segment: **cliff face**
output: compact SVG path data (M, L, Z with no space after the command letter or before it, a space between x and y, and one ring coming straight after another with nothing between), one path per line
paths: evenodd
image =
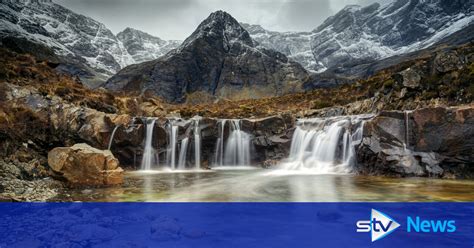
M358 153L358 173L369 174L406 176L427 176L453 178L470 178L474 177L474 124L474 105L454 108L427 108L416 110L412 112L383 112L365 125L364 138Z
M165 56L153 61L127 67L119 72L106 83L105 87L114 91L128 91L149 92L172 102L183 102L188 98L192 98L193 93L202 94L208 98L247 99L258 98L268 96L276 96L288 93L303 91L302 84L309 74L298 64L289 60L283 54L258 47L250 37L248 33L235 19L225 12L219 11L210 15L207 19L203 21L192 35L186 39L180 47Z

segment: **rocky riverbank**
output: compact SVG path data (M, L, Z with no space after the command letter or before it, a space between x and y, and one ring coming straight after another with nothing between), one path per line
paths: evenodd
M171 118L178 122L176 142L181 142L192 127L192 123L181 120L200 114L202 168L214 164L216 144L219 134L219 123L221 119L240 119L240 129L252 136L251 143L254 150L250 159L253 164L265 167L272 167L288 156L296 120L300 118L324 117L370 113L377 116L366 124L362 145L358 149L356 172L363 174L395 176L427 176L447 178L473 178L473 109L472 100L473 58L472 45L437 52L433 55L387 69L368 79L332 89L325 89L273 98L254 100L230 101L221 99L214 103L197 105L192 104L172 105L157 98L145 95L128 95L112 94L102 89L95 90L87 89L76 79L56 72L54 63L38 60L31 56L0 49L0 157L0 200L15 200L40 201L52 198L59 188L71 185L61 169L57 169L47 161L48 152L57 147L70 147L81 142L102 150L107 149L114 129L117 129L110 149L123 168L133 170L138 168L142 157L145 126L142 116L158 118L154 131L153 148L164 154L169 142L167 124ZM223 129L223 137L229 136L229 126ZM70 168L82 169L81 162ZM96 187L97 183L85 184Z

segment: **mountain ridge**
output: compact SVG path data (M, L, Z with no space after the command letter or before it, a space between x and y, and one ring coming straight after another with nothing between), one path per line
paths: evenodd
M165 41L148 34L146 44L138 44L143 47L148 46L146 51L136 49L137 45L133 38L124 36L125 30L120 32L121 36L115 35L103 24L91 18L74 12L49 0L23 0L21 1L5 1L0 7L0 39L13 38L24 38L30 42L38 43L52 49L54 53L65 61L69 61L69 73L80 77L85 84L93 88L97 87L109 77L125 66L161 56L178 45L179 41ZM128 50L133 51L131 55Z
M349 5L334 15L328 18L320 25L310 32L279 32L266 30L260 26L247 24L251 37L264 46L281 52L303 65L307 69L314 72L322 72L341 63L355 62L361 60L377 60L425 48L474 22L474 7L470 6L468 1L454 1L448 2L440 0L431 1L405 0L399 0L383 5L376 3L364 7L357 5Z

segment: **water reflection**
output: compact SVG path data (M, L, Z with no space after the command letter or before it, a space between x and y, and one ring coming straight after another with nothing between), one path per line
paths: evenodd
M265 170L241 170L190 171L154 173L139 173L135 172L127 173L124 185L116 188L88 189L86 194L83 190L66 190L55 200L78 201L161 201L184 202L202 201L225 202L273 202L277 201L304 202L376 201L474 201L474 180L446 180L419 178L392 178L329 174L324 175L310 174L283 174Z

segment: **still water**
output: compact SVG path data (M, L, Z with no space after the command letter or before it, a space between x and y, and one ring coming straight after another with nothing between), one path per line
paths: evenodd
M109 188L73 190L69 189L62 192L56 200L60 201L125 202L147 201L156 202L318 202L391 201L421 202L432 201L474 201L474 180L448 180L421 178L392 178L343 174L318 174L288 173L276 170L270 170L243 168L235 168L207 171L140 172L127 172L125 176L125 182L122 186Z

